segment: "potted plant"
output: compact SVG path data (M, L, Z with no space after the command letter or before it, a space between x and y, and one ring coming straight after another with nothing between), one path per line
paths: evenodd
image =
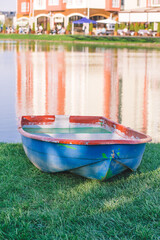
M3 31L1 32L6 33L6 26L7 25L3 24Z
M139 25L136 21L134 28L135 32L135 36L139 35L138 34L139 29Z
M66 29L66 34L71 34L72 26L73 25L69 22Z
M153 31L154 27L154 23L152 22L153 23L149 23L148 27L148 31L149 30Z
M93 27L93 23L90 23L89 26L89 35L92 35Z
M49 34L51 29L50 28L50 24L51 23L47 22L47 34Z
M134 25L135 24L131 23L129 29L130 31L134 31Z
M3 24L2 23L0 20L0 32L1 34Z
M19 32L19 25L17 25L16 28L16 34L20 33Z
M143 29L141 30L145 29L144 23L141 23L139 27L139 29Z
M31 33L34 34L35 32L35 24L34 22L32 28Z
M115 26L114 32L114 36L117 36L118 27L118 23L116 23Z
M160 22L158 22L157 32L157 36L160 37Z
M122 29L126 28L126 24L125 23L121 23L120 25L120 29L124 30Z

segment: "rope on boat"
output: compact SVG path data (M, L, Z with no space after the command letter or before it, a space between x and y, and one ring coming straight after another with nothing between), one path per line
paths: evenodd
M123 163L122 164L121 160L116 152L115 153L113 149L112 160L114 161L119 164L120 164L124 167L130 169L132 171L134 170ZM116 159L115 157L116 155Z

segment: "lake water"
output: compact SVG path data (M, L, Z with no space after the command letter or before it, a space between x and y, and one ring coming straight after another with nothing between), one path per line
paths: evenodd
M74 45L55 45L51 43L31 43L7 41L0 41L0 138L0 142L20 142L20 136L17 130L18 117L22 115L66 114L67 115L104 116L129 127L147 134L151 136L154 142L160 142L160 51L156 50L112 49L114 48L93 47Z

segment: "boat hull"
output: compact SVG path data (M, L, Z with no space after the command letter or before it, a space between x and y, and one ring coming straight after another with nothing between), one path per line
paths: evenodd
M116 144L94 145L89 145L67 144L57 143L38 140L22 136L22 141L25 152L28 157L33 164L43 172L53 173L60 172L69 171L76 174L92 179L104 180L116 175L128 169L135 171L138 167L140 165L145 148L146 143L138 144Z

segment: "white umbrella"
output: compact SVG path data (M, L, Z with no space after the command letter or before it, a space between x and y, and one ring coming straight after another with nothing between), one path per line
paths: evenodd
M97 23L108 24L116 24L118 22L112 19L108 18L109 19L98 20Z

